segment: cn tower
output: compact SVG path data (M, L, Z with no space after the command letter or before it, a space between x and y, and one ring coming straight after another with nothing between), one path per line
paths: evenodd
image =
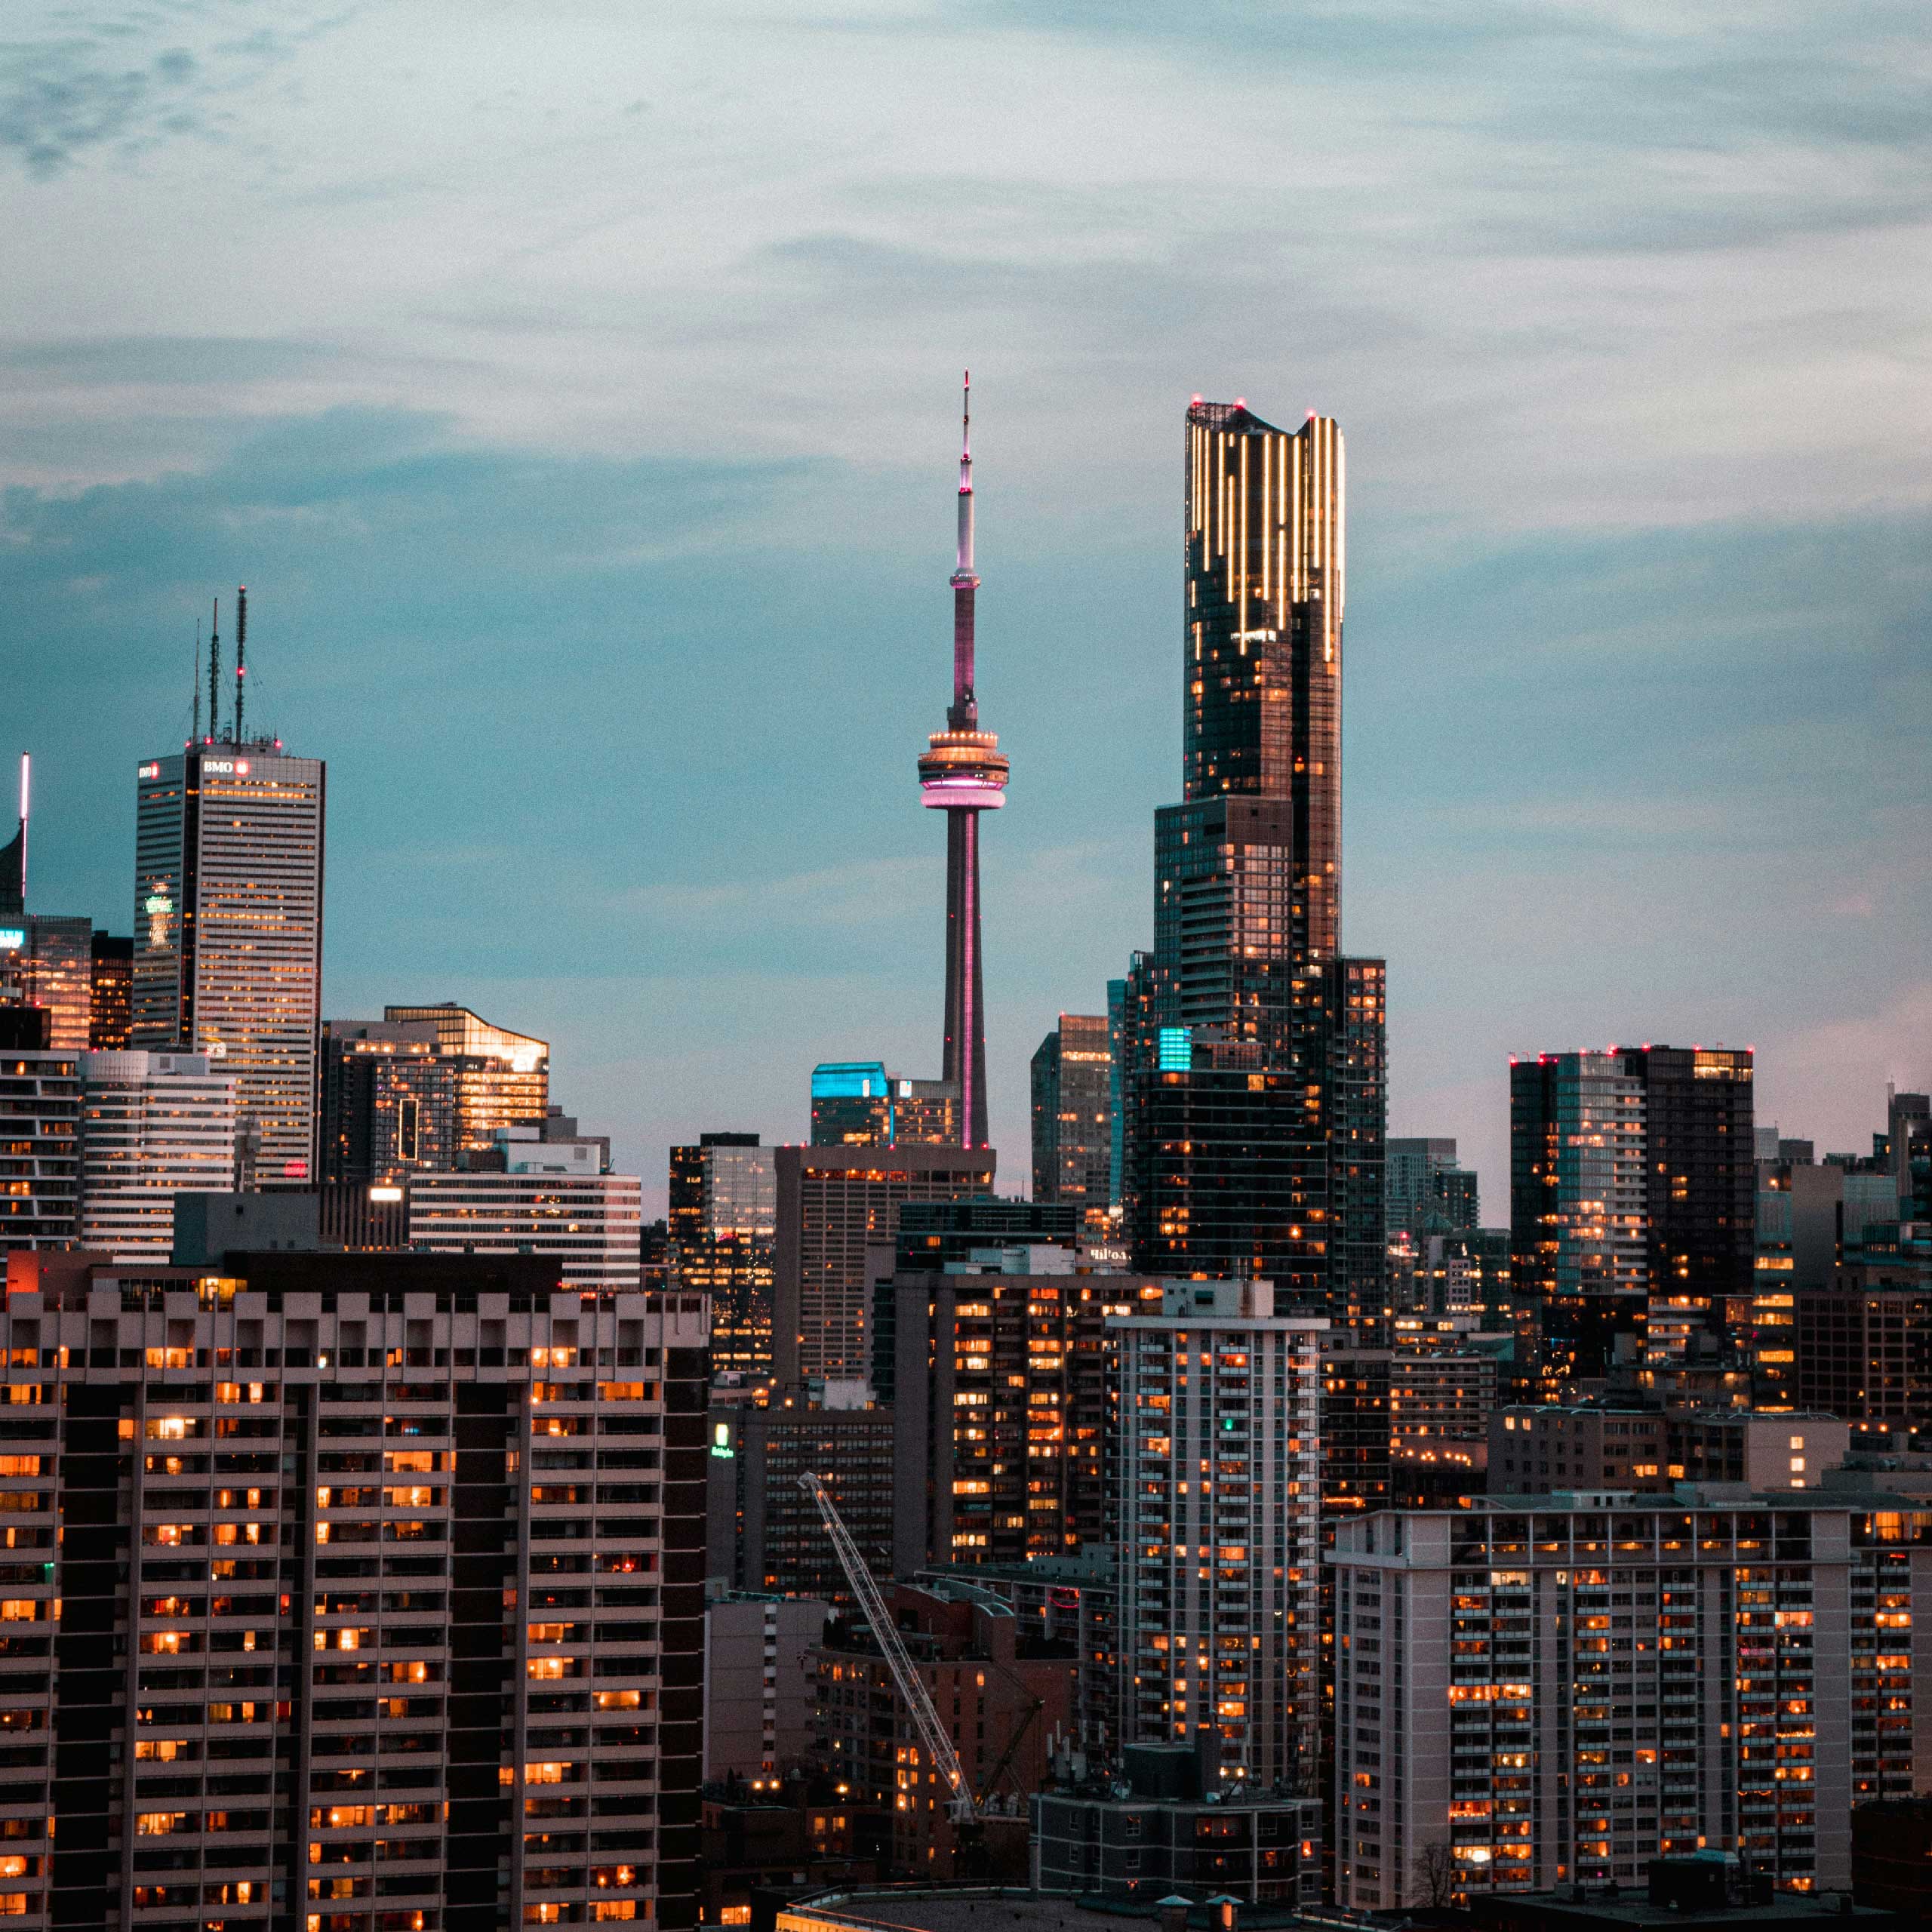
M998 752L996 736L979 731L974 685L975 594L979 581L974 566L974 500L970 446L970 371L964 385L956 568L950 580L954 596L953 695L944 731L933 735L918 764L924 805L947 813L946 964L943 1080L958 1083L961 1146L983 1148L989 1141L981 964L978 823L981 811L1002 806L1009 761Z

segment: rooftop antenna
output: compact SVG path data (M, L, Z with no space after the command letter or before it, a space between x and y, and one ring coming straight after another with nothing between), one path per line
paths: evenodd
M208 666L209 707L208 735L204 742L212 744L218 737L219 620L219 598L214 600L214 608Z
M194 675L192 685L192 720L189 743L191 746L200 738L200 685L202 662L202 628L198 618L195 647Z
M234 741L238 746L243 742L244 681L245 674L245 644L247 607L245 586L238 586L235 636L236 653L235 705L234 709Z
M20 833L19 876L22 902L24 908L27 878L30 764L30 755L24 751L21 755L20 793Z

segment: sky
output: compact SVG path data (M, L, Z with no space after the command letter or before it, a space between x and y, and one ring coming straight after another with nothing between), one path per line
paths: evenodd
M666 1146L711 1128L804 1138L811 1065L860 1056L937 1073L943 970L943 830L917 803L915 758L947 700L958 372L974 369L982 717L1014 761L1009 801L982 839L992 1131L1009 1189L1026 1180L1028 1058L1060 1011L1093 1011L1152 928L1152 812L1180 792L1182 416L1195 392L1292 426L1316 408L1348 438L1351 529L1345 659L1344 946L1389 960L1391 1132L1454 1135L1506 1220L1508 1055L1642 1039L1756 1047L1759 1118L1835 1149L1866 1148L1887 1083L1932 1085L1932 29L1921 2L1310 0L1292 8L1214 0L794 0L788 5L165 0L80 6L13 0L0 38L0 752L35 755L33 906L131 929L135 765L186 734L197 617L250 586L250 715L330 766L325 1013L449 998L552 1043L552 1098L603 1131L660 1207Z

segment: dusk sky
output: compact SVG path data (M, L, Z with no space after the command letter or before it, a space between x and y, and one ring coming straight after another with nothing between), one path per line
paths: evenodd
M186 735L196 617L250 586L250 715L330 767L325 1014L451 998L552 1042L552 1098L603 1130L661 1212L666 1145L715 1128L804 1139L811 1063L864 1056L930 1077L940 1063L944 829L918 803L914 759L948 699L958 374L974 371L982 718L1014 760L1008 804L983 833L992 1131L1008 1192L1026 1183L1027 1059L1059 1011L1093 1011L1152 929L1152 810L1180 795L1182 415L1197 391L1293 427L1312 408L1339 420L1349 451L1344 945L1389 959L1391 1133L1455 1134L1481 1174L1484 1221L1507 1220L1507 1057L1615 1040L1755 1044L1760 1123L1866 1150L1887 1082L1932 1084L1932 119L1924 0L1236 5L1227 0L791 5L159 0L124 8L13 2L0 29L0 751L36 758L32 908L131 929L134 768Z

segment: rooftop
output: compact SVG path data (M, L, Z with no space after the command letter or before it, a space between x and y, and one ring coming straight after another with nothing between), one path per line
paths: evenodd
M802 1898L781 1909L780 1932L808 1927L841 1927L841 1932L1121 1932L1137 1921L1158 1925L1158 1903L1151 1893L1146 1900L1063 1896L998 1887L921 1887L909 1886L832 1890ZM1311 1923L1292 1910L1242 1903L1236 1922L1244 1932ZM1193 1932L1206 1932L1214 1918L1204 1902L1192 1906L1189 1921Z

